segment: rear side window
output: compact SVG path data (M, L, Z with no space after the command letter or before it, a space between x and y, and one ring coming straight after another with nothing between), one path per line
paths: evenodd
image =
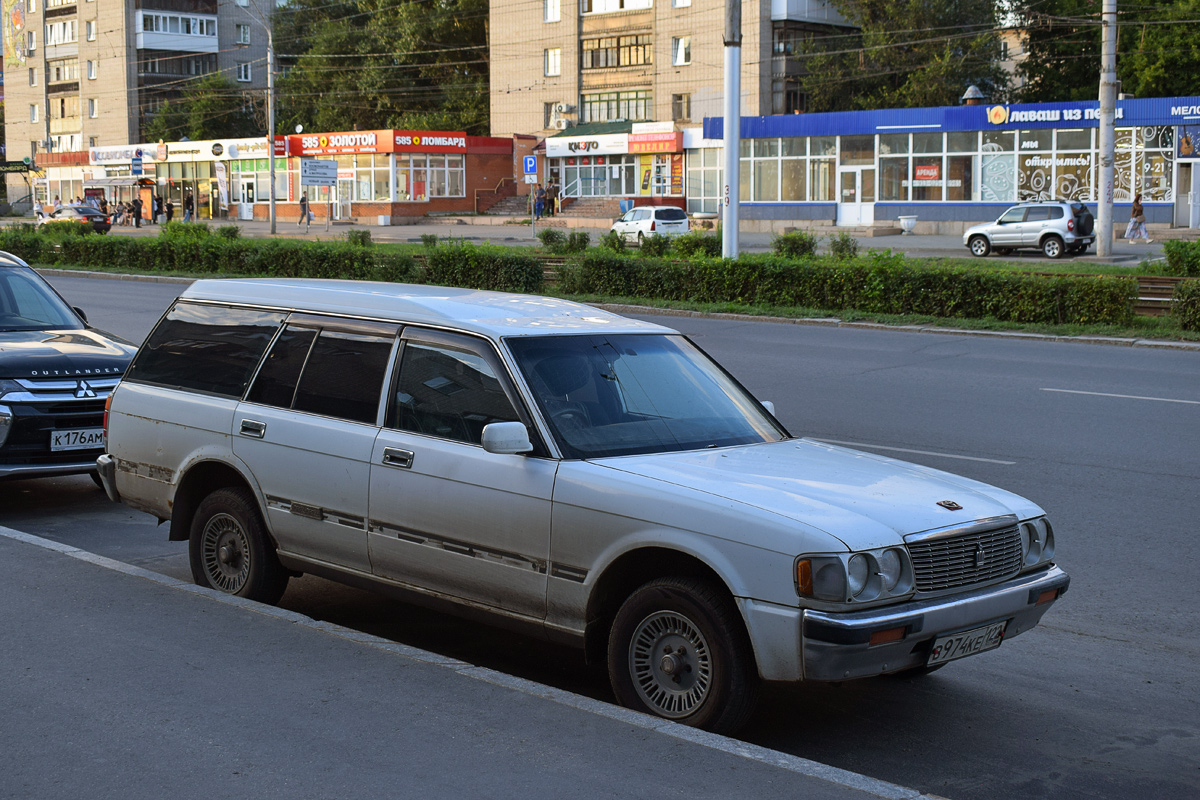
M241 397L252 374L268 344L274 336L283 318L282 313L180 302L173 307L146 340L125 376L127 381L191 390L226 397Z
M682 209L671 207L658 209L656 215L658 220L669 221L682 221L687 219L686 213Z
M1033 207L1028 210L1026 221L1038 221L1051 219L1051 209L1047 207Z

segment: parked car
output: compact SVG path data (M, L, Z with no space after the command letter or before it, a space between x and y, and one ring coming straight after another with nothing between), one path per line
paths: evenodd
M103 452L102 440L104 405L137 349L131 343L89 327L82 312L72 308L44 279L19 258L0 251L0 478L39 476L96 472L96 457Z
M964 233L963 243L976 257L985 257L993 250L1002 256L1020 248L1037 248L1050 258L1059 258L1067 254L1082 254L1095 241L1094 218L1087 206L1080 202L1055 201L1022 203L1009 208L994 222L973 226Z
M39 226L63 222L90 223L97 233L107 233L111 228L111 218L93 207L81 205L61 206L48 215L39 218L37 222Z
M610 230L619 234L628 242L635 242L640 246L644 238L656 235L673 236L685 234L691 230L687 213L675 206L643 206L629 210L613 223Z
M110 399L106 452L97 462L109 496L170 523L169 539L188 540L193 578L200 586L269 603L279 600L292 575L310 573L495 622L585 650L588 658L606 663L617 699L629 707L712 730L732 731L750 715L759 681L838 681L887 673L921 673L996 647L1033 627L1069 585L1069 577L1053 562L1055 534L1042 508L1007 491L929 468L790 435L772 412L694 344L674 330L558 299L438 287L317 280L254 279L194 282L160 320Z

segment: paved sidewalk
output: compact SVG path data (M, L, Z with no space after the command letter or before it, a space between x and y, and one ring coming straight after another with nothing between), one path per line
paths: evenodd
M0 797L172 800L265 797L314 798L739 798L794 797L815 800L922 797L919 792L646 716L285 611L234 598L0 526L0 557L10 578L0 583L4 646L0 650L0 701L6 718L0 736Z

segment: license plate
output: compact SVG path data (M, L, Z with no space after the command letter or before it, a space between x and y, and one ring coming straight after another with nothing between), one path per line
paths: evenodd
M88 428L86 429L58 430L51 432L50 445L51 451L61 451L91 449L98 449L103 447L103 428Z
M935 638L927 665L936 665L997 648L1002 643L1007 621L1006 621L967 631Z

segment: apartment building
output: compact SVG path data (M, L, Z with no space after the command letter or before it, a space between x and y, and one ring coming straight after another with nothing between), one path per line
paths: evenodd
M89 149L144 141L142 133L154 112L197 77L219 71L248 91L266 89L266 29L277 0L39 0L0 0L3 12L4 71L7 77L5 134L9 161L31 156L39 166L56 160L47 156L84 153ZM10 192L19 190L20 176L9 176Z
M490 98L492 135L508 136L515 133L552 135L575 126L616 121L698 123L705 117L722 115L724 0L492 0L490 7L491 73ZM819 0L742 0L742 114L752 116L801 112L803 100L789 79L801 66L793 57L803 37L830 31L846 24L832 7Z

